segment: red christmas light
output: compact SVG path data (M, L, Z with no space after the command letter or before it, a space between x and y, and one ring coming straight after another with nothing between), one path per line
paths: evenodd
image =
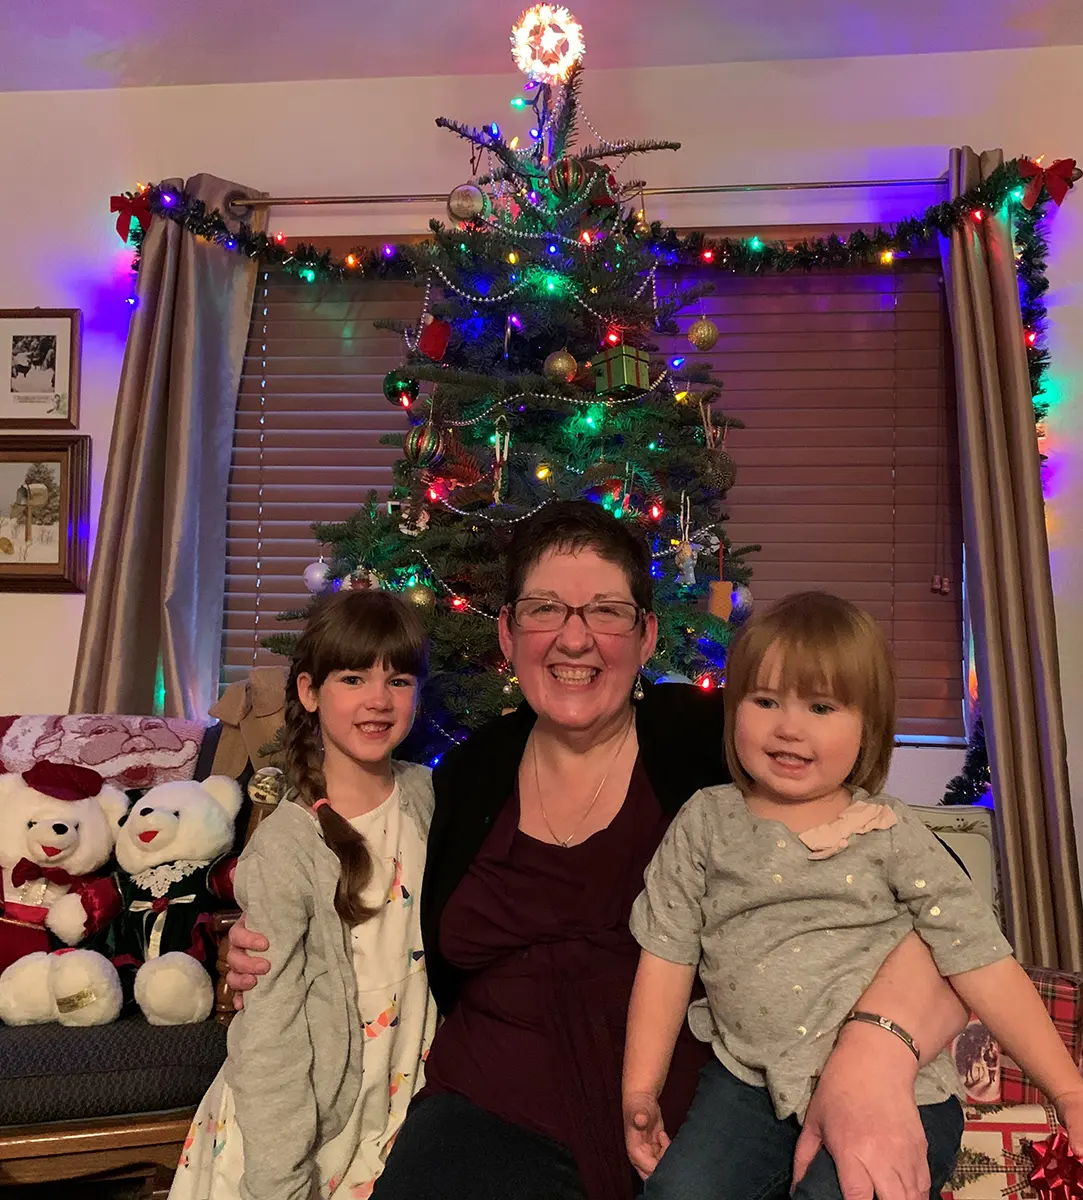
M352 268L356 267L358 262L357 256L352 253L347 255L345 260L347 267Z
M703 250L701 257L704 262L712 262L714 257L714 252L711 248Z
M972 219L979 222L983 220L984 216L984 212L980 208L972 211L971 215Z
M696 686L705 691L713 690L714 686L714 682L708 674L703 674L696 682Z
M651 519L658 521L660 519L663 513L662 507L658 504L652 504L650 508L650 513Z
M612 345L616 345L620 343L621 339L619 332L615 330L610 330L606 336L606 340Z
M465 598L458 596L453 596L451 602L453 609L461 611L465 609L467 605L467 602Z
M274 236L275 243L280 246L285 244L287 239L285 232L279 231Z
M1034 346L1038 338L1038 332L1035 330L1026 330L1025 337L1026 343L1030 346Z

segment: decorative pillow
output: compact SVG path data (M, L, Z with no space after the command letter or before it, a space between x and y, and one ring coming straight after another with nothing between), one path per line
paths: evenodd
M85 766L97 771L105 781L123 790L146 789L167 782L192 780L206 726L198 722L169 718L104 714L0 716L0 760L10 772L22 772L41 760Z

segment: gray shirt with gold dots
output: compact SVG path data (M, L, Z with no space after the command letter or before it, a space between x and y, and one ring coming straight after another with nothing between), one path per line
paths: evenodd
M842 1023L891 951L913 929L926 941L943 976L958 974L1007 958L1012 952L993 914L966 875L915 814L892 797L854 792L854 804L836 821L799 836L779 822L753 816L736 786L728 785L699 790L679 811L645 873L645 888L632 907L631 930L642 948L671 963L697 965L707 994L689 1007L689 1026L731 1073L749 1084L768 1087L779 1119L804 1115L815 1082L832 1049ZM952 1059L946 1051L918 1072L915 1091L918 1104L935 1103L962 1092Z

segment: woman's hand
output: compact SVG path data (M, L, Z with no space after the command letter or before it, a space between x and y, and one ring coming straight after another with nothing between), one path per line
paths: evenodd
M626 1096L624 1103L624 1124L626 1148L630 1160L641 1178L646 1180L652 1173L671 1142L664 1129L659 1103L654 1096L644 1093Z
M270 963L264 958L250 956L249 951L263 952L269 948L269 943L263 935L248 929L243 916L231 927L228 934L230 945L227 960L230 968L225 980L233 993L234 1008L239 1011L243 1008L243 993L257 985L257 976L267 973Z
M794 1157L794 1183L801 1179L821 1146L829 1152L835 1164L844 1200L892 1200L928 1200L931 1188L927 1157L927 1142L914 1097L914 1082L917 1064L908 1048L884 1030L852 1023L845 1026L824 1069L807 1112Z

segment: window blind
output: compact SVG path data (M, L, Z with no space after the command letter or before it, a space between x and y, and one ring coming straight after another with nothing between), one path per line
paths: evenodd
M883 267L747 276L701 273L716 289L680 319L684 327L701 314L719 326L720 340L710 352L700 355L683 339L665 339L666 352L709 363L725 384L716 408L746 424L729 432L726 446L737 462L737 482L727 496L728 532L734 544L760 543L762 551L750 557L754 602L766 605L791 592L808 589L830 590L866 608L877 618L893 646L899 673L899 735L961 738L963 696L961 578L962 545L958 445L949 334L938 260L915 258Z
M377 318L417 319L419 290L409 282L355 280L323 285L260 272L239 395L227 507L227 574L224 620L222 685L244 677L252 667L282 661L258 645L268 634L292 628L276 619L278 612L305 607L309 598L301 573L321 553L312 533L312 523L345 520L366 501L370 489L389 494L397 449L379 444L384 433L404 433L404 416L383 397L382 377L404 359L402 337L373 327Z
M949 336L938 262L916 257L882 267L746 277L704 272L716 290L681 318L683 328L700 314L714 320L722 335L712 351L699 355L683 338L660 340L666 354L708 361L726 385L717 408L746 422L727 437L739 474L727 501L731 541L763 546L752 559L754 600L764 605L794 590L822 587L867 607L885 628L899 664L899 733L904 736L959 737L962 730L961 500ZM312 522L344 520L364 502L370 489L389 492L396 449L379 444L382 434L403 432L403 417L382 397L382 377L404 358L401 338L372 325L379 318L416 319L421 293L410 283L359 280L319 286L261 272L242 375L228 501L223 685L245 676L252 666L281 661L258 646L261 638L284 628L275 615L308 602L301 572L320 554L311 532ZM681 268L681 282L695 282L698 272ZM935 578L948 580L946 594L932 590Z

